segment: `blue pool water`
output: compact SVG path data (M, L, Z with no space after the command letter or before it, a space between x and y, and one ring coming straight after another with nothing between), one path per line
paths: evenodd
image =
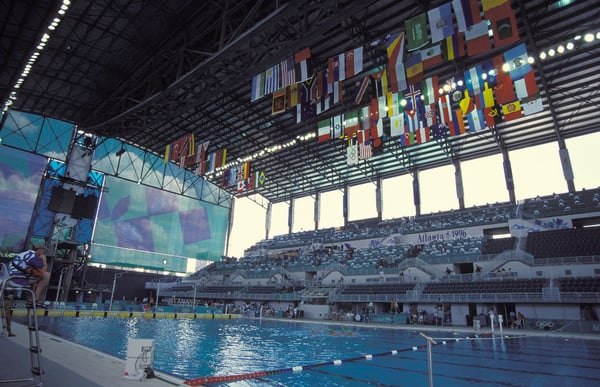
M192 379L205 376L219 376L245 374L261 371L286 370L280 373L228 383L237 386L362 386L366 385L393 386L428 386L428 369L426 343L417 331L390 329L365 326L330 326L291 321L254 320L250 319L222 320L84 318L44 317L39 320L41 329L80 344L124 359L129 338L156 339L154 368L184 379ZM600 385L600 341L537 336L523 337L475 337L454 341L467 335L439 331L425 333L446 343L432 347L434 385L439 386L561 386L587 386ZM290 372L289 367L315 365L300 372ZM332 360L343 360L341 365L333 365ZM369 354L378 355L369 360L364 357ZM392 355L391 350L398 350L398 354Z

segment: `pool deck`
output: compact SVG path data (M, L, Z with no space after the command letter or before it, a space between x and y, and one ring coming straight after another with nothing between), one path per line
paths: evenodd
M43 386L53 387L92 386L130 387L143 385L149 387L183 386L183 380L155 370L156 377L142 381L124 378L125 360L117 358L95 350L87 348L56 336L40 331L40 346L42 350ZM13 322L12 326L15 337L0 336L0 386L16 387L36 385L29 382L2 382L7 380L31 378L30 367L29 338L26 326ZM410 330L426 332L439 331L451 332L463 336L491 333L489 329L481 329L478 333L474 328L455 326L440 327L425 325L403 325L367 324L373 327ZM600 335L505 329L501 334L510 335L524 335L592 339L600 339ZM349 323L318 320L296 320L308 323L334 325L365 325L361 323ZM496 334L500 333L497 329Z

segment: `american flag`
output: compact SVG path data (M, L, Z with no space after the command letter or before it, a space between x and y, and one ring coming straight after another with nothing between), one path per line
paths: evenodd
M364 160L372 157L372 147L371 143L362 143L360 144L359 145L359 159Z
M295 83L295 64L294 57L289 57L280 63L280 67L281 77L280 75L281 83L281 87L286 87L291 85Z

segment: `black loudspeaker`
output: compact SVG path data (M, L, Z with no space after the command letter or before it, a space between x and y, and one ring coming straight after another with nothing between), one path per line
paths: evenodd
M50 201L48 207L49 210L54 212L68 214L69 216L72 212L76 196L76 192L72 190L67 190L61 187L53 187Z
M75 219L80 219L84 218L93 219L95 215L98 203L98 197L95 195L84 196L79 194L75 199L75 200L71 217Z

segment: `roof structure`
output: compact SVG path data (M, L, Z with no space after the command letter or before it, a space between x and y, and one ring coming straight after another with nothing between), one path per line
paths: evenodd
M30 112L75 123L86 132L117 139L161 156L166 146L189 133L194 133L196 144L209 141L209 151L226 148L228 162L252 158L251 169L265 172L266 182L256 191L269 201L278 202L352 185L550 142L564 148L564 139L598 131L597 109L600 104L600 8L595 0L568 1L524 0L510 1L516 16L519 40L506 46L489 48L482 53L440 62L424 70L423 79L437 75L441 84L477 65L489 61L523 42L529 55L536 60L532 66L545 110L474 133L436 138L419 145L404 147L398 139L385 138L383 154L348 166L346 140L316 141L317 123L358 108L354 96L363 77L387 66L386 37L406 29L406 20L450 2L446 1L344 0L201 0L104 0L92 1L6 0L0 6L0 101L16 111ZM251 102L252 77L308 47L313 71L327 70L329 58L363 46L363 72L342 81L343 99L320 114L297 123L293 108L273 115L271 94ZM57 24L41 49L37 46L53 21ZM22 74L35 50L40 52L25 78ZM220 186L222 177L212 173L204 177ZM53 19L66 2L68 9L60 21ZM592 33L591 41L584 39L586 33ZM226 189L236 195L235 186Z

